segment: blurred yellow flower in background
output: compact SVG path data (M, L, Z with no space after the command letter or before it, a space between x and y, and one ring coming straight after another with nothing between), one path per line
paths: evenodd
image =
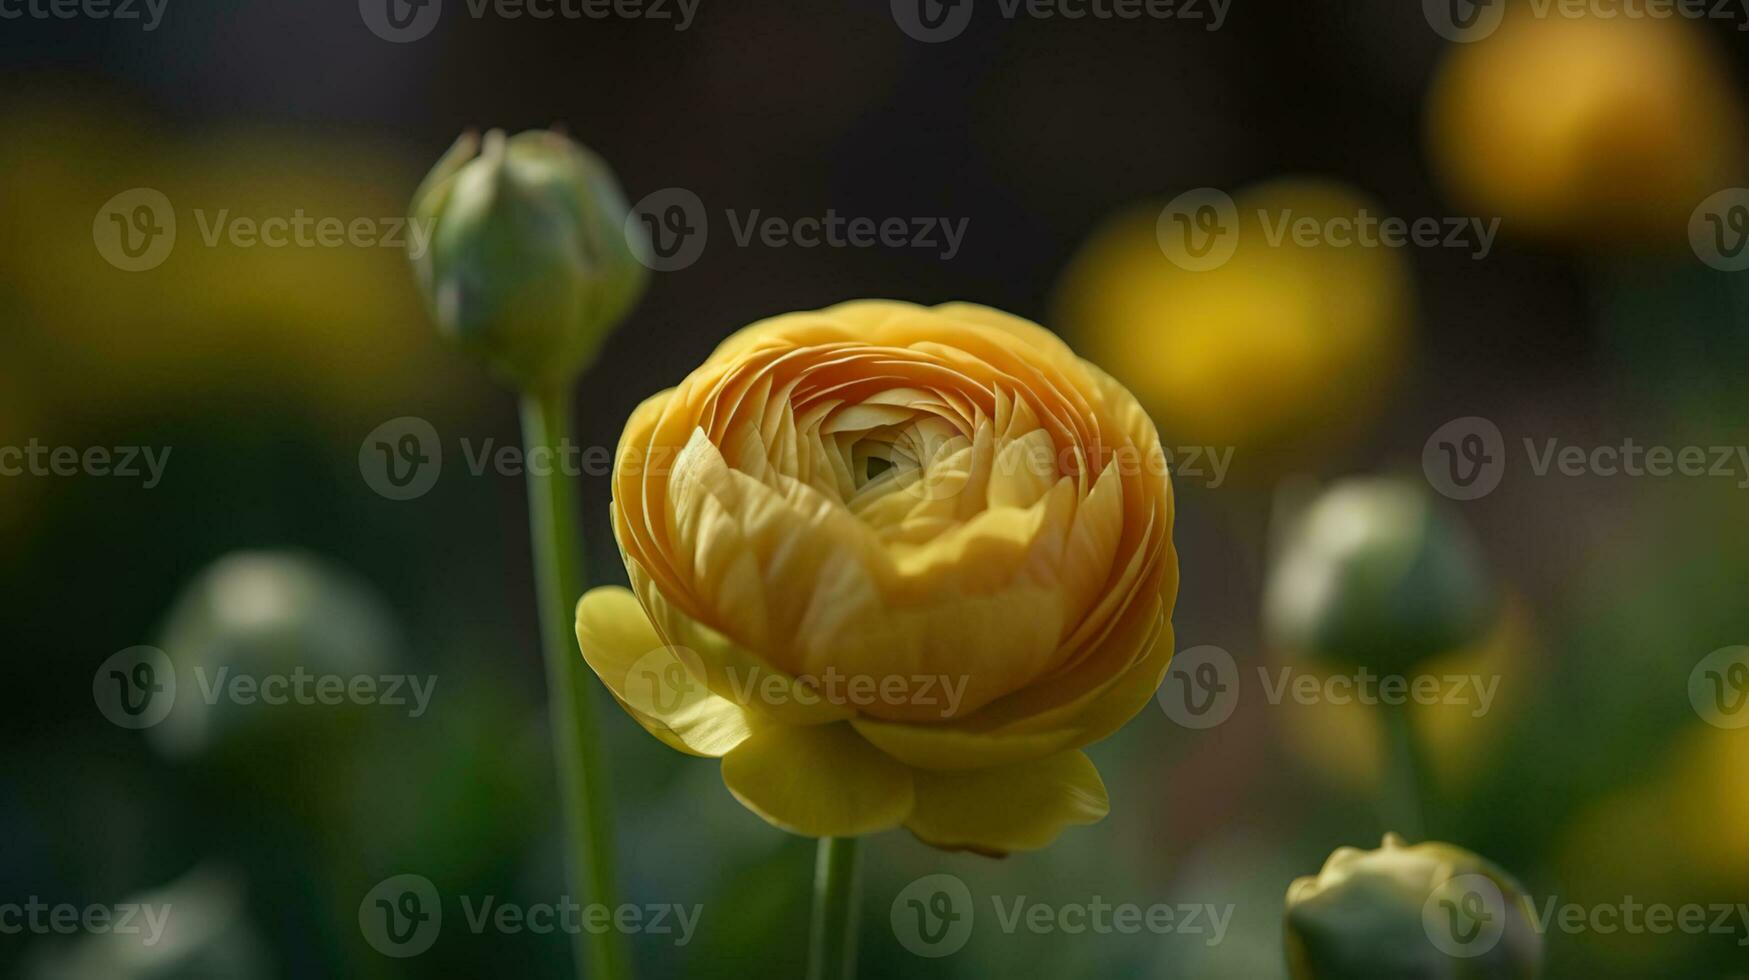
M266 413L290 407L346 433L415 405L453 404L473 390L461 362L432 342L400 247L325 243L308 234L304 243L274 245L249 238L249 230L271 219L368 223L371 236L390 237L404 209L404 191L379 176L404 169L412 182L419 172L383 146L291 129L219 132L177 139L98 103L0 105L0 123L11 136L0 148L0 207L10 218L0 230L0 258L13 273L10 290L0 297L0 312L17 327L5 353L65 382L43 393L57 417L93 422L224 405L228 414L248 405ZM142 186L163 194L175 214L175 240L161 265L134 273L110 264L94 239L94 223L116 195Z
M1680 18L1570 16L1557 6L1540 16L1530 4L1515 4L1494 33L1472 44L1454 45L1429 92L1427 130L1434 169L1460 207L1503 219L1505 232L1587 246L1684 241L1691 214L1707 197L1740 181L1745 135L1742 110L1728 70L1695 26Z
M1234 472L1253 477L1272 476L1339 447L1372 419L1394 387L1408 344L1412 291L1406 262L1395 248L1305 240L1282 230L1284 222L1383 218L1377 202L1335 181L1285 177L1255 186L1236 196L1237 229L1220 229L1235 244L1230 259L1204 271L1183 267L1167 257L1157 234L1160 211L1141 209L1114 217L1085 244L1059 283L1058 300L1063 328L1083 343L1091 360L1109 367L1155 416L1168 446L1234 447Z
M1644 904L1657 902L1676 907L1693 904L1740 902L1749 884L1749 730L1695 725L1675 738L1657 774L1621 789L1594 803L1572 822L1560 847L1557 866L1569 900L1581 904L1616 901L1628 895ZM1603 955L1651 964L1669 955L1670 935L1623 930L1588 936ZM1709 937L1709 941L1732 943L1749 938L1729 933L1729 938Z
M1081 747L1108 736L1149 702L1172 657L1170 618L1177 588L1173 498L1155 428L1128 392L1041 327L986 307L866 301L762 321L732 336L682 384L645 402L628 422L615 463L612 519L633 588L594 589L577 606L577 635L586 660L635 719L676 750L722 758L722 779L742 803L773 825L809 836L852 836L904 825L929 844L996 854L1045 846L1067 826L1095 822L1108 811L1106 788Z
M1540 676L1528 609L1521 601L1507 600L1497 625L1483 643L1424 661L1408 676L1440 679L1440 699L1432 703L1410 703L1405 706L1430 770L1427 774L1444 792L1460 792L1479 777L1524 707L1532 702ZM1280 720L1283 742L1291 754L1319 775L1354 792L1371 795L1381 792L1389 749L1385 721L1377 707L1358 702L1334 703L1326 699L1307 704L1290 697L1283 699ZM1328 676L1304 658L1293 654L1272 668L1278 671L1289 662L1298 670Z

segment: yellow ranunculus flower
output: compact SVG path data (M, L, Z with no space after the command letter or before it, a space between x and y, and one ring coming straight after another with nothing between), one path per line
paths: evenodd
M1530 4L1511 5L1496 32L1475 43L1455 46L1435 80L1428 100L1428 131L1434 166L1461 206L1504 218L1505 231L1601 246L1616 242L1683 242L1693 210L1708 196L1740 182L1744 133L1742 113L1728 70L1695 26L1680 19L1569 16L1556 9L1540 16Z
M1069 825L1097 822L1108 810L1106 789L1081 747L1108 736L1149 702L1172 657L1170 618L1178 584L1173 499L1156 430L1132 395L1041 327L986 307L866 301L766 320L736 333L678 387L647 400L630 418L616 457L612 520L633 588L596 588L579 603L576 628L585 658L633 717L674 749L722 759L722 778L740 802L775 826L810 836L852 836L904 825L928 844L995 854L1043 847Z

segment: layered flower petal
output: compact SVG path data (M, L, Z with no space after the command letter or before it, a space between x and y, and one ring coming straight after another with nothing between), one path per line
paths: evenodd
M1158 434L1133 396L1042 328L983 306L864 302L774 318L734 334L677 387L642 404L629 421L615 460L612 519L633 591L596 605L648 615L637 638L671 650L668 676L701 682L686 704L717 727L636 701L636 685L621 679L615 693L655 734L689 751L724 748L724 781L742 802L779 827L817 835L849 835L907 823L929 842L996 852L1041 846L1066 826L1098 819L1105 793L1079 748L1108 735L1147 703L1171 658L1170 618L1179 580L1171 533L1175 509ZM972 823L973 812L1013 810L1011 789L1038 812ZM612 647L602 626L594 642Z
M697 658L684 649L664 644L630 591L617 587L602 587L585 595L576 609L576 631L585 659L618 701L643 727L672 747L696 756L721 757L747 739L757 721L735 703L712 694L688 667Z
M938 847L999 854L1045 847L1069 826L1098 822L1109 810L1108 794L1096 768L1084 753L1071 750L1031 763L952 773L919 773L916 780L916 806L905 825L919 838Z
M898 826L914 808L913 773L872 747L845 724L759 730L723 758L722 774L726 786L740 802L772 824L793 832L815 837L860 835Z

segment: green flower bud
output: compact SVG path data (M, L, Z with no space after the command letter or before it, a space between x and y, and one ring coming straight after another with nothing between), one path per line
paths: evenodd
M1338 664L1364 666L1386 674L1406 674L1429 658L1469 646L1485 637L1495 618L1496 599L1476 541L1464 525L1438 505L1422 485L1401 479L1355 479L1336 485L1307 507L1286 533L1265 593L1265 625L1273 644L1284 651Z
M1331 855L1317 876L1296 879L1287 891L1284 935L1290 976L1295 980L1533 980L1541 973L1542 943L1530 902L1516 882L1492 863L1453 845L1431 842L1407 847L1395 834L1386 836L1379 851L1340 848Z
M156 748L172 758L203 758L222 767L269 769L272 779L285 781L287 772L272 767L296 758L320 759L347 746L359 718L371 709L336 684L350 685L356 678L376 679L399 668L401 643L392 615L376 592L356 577L305 554L293 552L238 552L221 558L198 575L175 600L157 642L174 668L178 690L168 715L148 733Z
M497 377L525 392L568 384L594 357L609 331L630 311L646 285L649 270L640 258L648 249L610 169L590 151L556 131L527 131L508 138L495 129L482 142L473 133L464 134L436 165L415 194L411 219L430 236L428 250L411 256L430 311L441 332L485 362Z

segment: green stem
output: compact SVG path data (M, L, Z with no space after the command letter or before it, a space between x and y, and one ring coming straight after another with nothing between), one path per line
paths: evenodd
M573 609L583 590L583 540L577 521L575 485L560 471L561 445L569 441L572 400L567 388L541 393L525 393L521 405L533 550L561 810L568 887L574 900L584 905L617 906L610 798L597 729L595 693L573 637ZM626 936L611 930L594 937L580 929L572 941L577 974L597 980L624 980L630 976Z
M814 886L812 933L808 974L809 980L851 980L855 973L855 954L859 891L860 857L857 838L826 838L819 839Z
M1382 705L1388 763L1385 775L1383 793L1388 801L1387 816L1396 825L1388 828L1400 834L1412 843L1425 841L1425 779L1427 767L1406 705Z

